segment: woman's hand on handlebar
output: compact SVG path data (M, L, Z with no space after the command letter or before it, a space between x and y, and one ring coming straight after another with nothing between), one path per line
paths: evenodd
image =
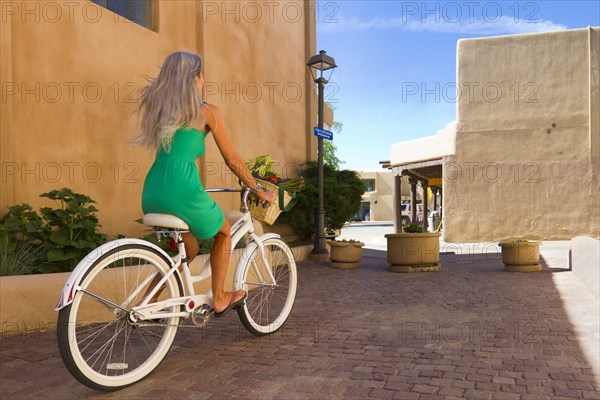
M265 208L271 205L271 204L274 200L274 198L273 193L265 189L261 189L256 195L259 199L260 203L264 204L266 201L266 205L264 205Z

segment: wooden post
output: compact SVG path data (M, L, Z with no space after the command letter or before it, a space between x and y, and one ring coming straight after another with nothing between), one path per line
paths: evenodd
M428 208L427 193L428 183L425 179L421 181L422 191L422 213L423 219L422 224L424 232L427 232L428 222Z
M402 199L401 185L402 175L395 175L394 178L394 229L395 233L402 233L402 207L401 203Z
M440 188L439 192L440 198L440 215L439 213L440 220L442 219L444 210L443 209L443 188Z
M417 209L417 203L416 199L417 195L416 191L417 179L411 177L410 179L409 177L409 182L411 186L411 223L414 224L418 221L416 217L417 213L416 207Z

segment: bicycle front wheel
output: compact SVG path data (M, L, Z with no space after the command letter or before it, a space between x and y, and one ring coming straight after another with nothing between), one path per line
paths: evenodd
M281 239L271 238L263 241L264 251L264 259L259 246L255 247L243 266L243 279L241 288L247 292L248 296L243 306L238 309L238 314L242 323L251 333L260 336L275 332L282 327L289 316L294 304L297 286L297 272L295 260L289 247ZM270 278L272 274L274 281Z
M144 378L157 367L170 349L177 331L179 318L174 317L159 321L146 321L136 320L130 309L142 301L155 277L163 277L170 268L170 264L163 254L148 246L131 244L118 246L97 259L87 271L75 293L71 304L59 311L57 334L60 353L66 366L73 376L82 383L94 389L110 391L120 389L135 383ZM183 291L179 277L173 273L167 280L158 301L181 296ZM181 306L172 306L164 310L178 312Z

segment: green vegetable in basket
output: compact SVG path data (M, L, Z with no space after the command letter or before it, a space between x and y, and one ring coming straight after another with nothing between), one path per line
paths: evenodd
M255 173L263 179L268 180L272 177L277 177L275 178L280 179L279 175L275 173L273 169L277 162L268 155L262 155L248 161L247 165L251 172Z
M279 164L277 161L272 159L269 155L262 155L248 161L247 165L249 169L256 177L273 183L292 193L302 191L305 186L304 177L299 177L287 180L282 178L281 176L274 171L274 166Z
M295 193L299 192L303 190L305 186L304 178L303 177L299 177L287 181L283 183L281 183L281 187L283 187L286 191L290 192Z

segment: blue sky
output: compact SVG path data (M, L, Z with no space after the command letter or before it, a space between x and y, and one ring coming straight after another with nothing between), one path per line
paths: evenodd
M341 134L333 136L338 156L344 163L342 167L348 169L379 169L378 160L389 160L390 146L394 143L434 134L439 129L455 119L455 97L452 86L456 80L456 46L458 39L600 26L600 1L431 1L334 1L320 0L317 4L317 50L324 50L335 59L338 66L325 93L325 98L335 107L335 119L344 125ZM434 91L423 97L422 89Z

